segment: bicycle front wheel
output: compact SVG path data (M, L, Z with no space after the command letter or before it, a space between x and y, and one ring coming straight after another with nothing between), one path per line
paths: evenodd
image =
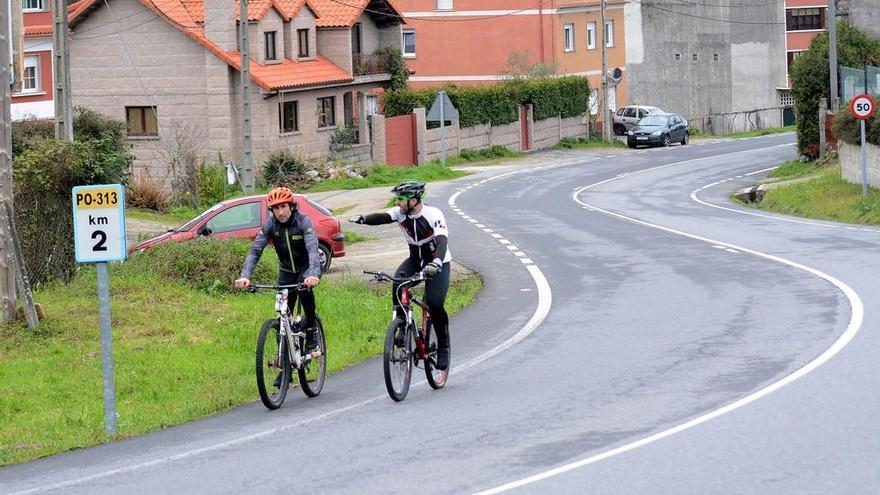
M403 319L395 318L388 327L385 343L383 359L383 365L386 388L391 398L396 401L402 401L407 396L412 374L412 339L407 329L407 324Z
M432 388L436 390L444 387L448 376L448 370L439 370L436 368L438 347L437 335L431 320L426 320L425 337L426 358L424 364L427 381Z
M279 328L279 320L271 319L265 322L260 331L257 342L256 355L256 372L257 386L261 400L266 407L271 410L278 409L284 401L288 390L291 374L291 368L287 348L287 341L281 339Z
M326 344L324 331L320 319L317 319L315 328L318 345L316 351L321 353L316 357L312 358L298 369L298 375L303 392L309 397L314 397L320 394L324 384L326 369Z

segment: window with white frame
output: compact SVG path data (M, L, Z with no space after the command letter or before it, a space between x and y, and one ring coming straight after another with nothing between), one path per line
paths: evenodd
M453 10L453 0L437 0L436 5L436 10Z
M416 38L415 31L411 30L404 30L402 33L402 48L403 56L408 57L416 57Z
M612 47L615 45L614 40L614 19L610 20L606 20L605 25L605 35L606 47Z
M574 24L564 24L564 52L570 52L574 51Z
M29 56L24 56L22 90L23 93L31 93L40 91L41 87L40 82L40 57L37 55L33 55Z
M596 49L596 21L589 21L587 24L587 49Z
M44 0L22 0L22 12L34 12L47 10L45 8Z

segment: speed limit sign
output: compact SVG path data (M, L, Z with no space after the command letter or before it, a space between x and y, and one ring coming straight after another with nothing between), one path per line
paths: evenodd
M875 108L875 103L869 95L865 94L859 94L854 97L851 102L850 107L852 115L857 119L866 120L870 118L874 114Z

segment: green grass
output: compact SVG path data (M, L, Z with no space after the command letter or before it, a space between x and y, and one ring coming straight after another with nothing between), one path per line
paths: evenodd
M332 214L337 217L343 215L348 212L352 210L357 205L347 205L345 206L339 207L332 210Z
M589 139L581 137L583 138L564 138L553 148L558 149L578 149L601 148L626 148L627 144L614 138L610 143L597 138L591 138Z
M255 338L262 322L273 315L273 294L211 294L146 275L121 276L117 264L111 267L111 302L118 425L118 438L129 437L204 417L257 399L253 368ZM49 287L34 294L50 315L34 333L21 324L0 325L0 466L22 462L64 451L111 441L104 433L100 346L94 270L86 269L71 284ZM319 311L327 329L330 371L336 371L381 352L390 307L389 286L368 284L357 276L338 281L324 280L316 291ZM481 285L478 276L453 283L446 303L452 313L470 303ZM294 389L288 399L292 408L305 397ZM326 384L327 390L334 388L332 376ZM370 378L381 381L381 372Z
M880 191L870 188L868 197L863 199L860 185L847 182L840 178L840 170L837 165L818 170L819 176L815 179L766 191L763 200L756 206L762 209L792 215L817 219L860 224L880 225Z
M314 192L338 190L347 190L394 185L406 178L421 180L427 182L452 179L467 175L466 172L451 170L448 166L444 168L438 164L433 163L414 167L397 167L375 166L366 177L358 179L346 177L321 181L310 187L309 191Z
M793 132L796 130L796 126L792 125L791 126L773 127L764 128L759 130L736 133L725 136L723 137L734 138L745 138L761 136L772 134L789 132Z
M345 237L345 241L346 245L351 245L360 242L368 241L376 238L361 235L353 231L344 230L343 233Z
M782 180L786 180L806 176L817 173L822 168L814 162L799 160L792 160L783 163L776 169L770 172L767 177Z

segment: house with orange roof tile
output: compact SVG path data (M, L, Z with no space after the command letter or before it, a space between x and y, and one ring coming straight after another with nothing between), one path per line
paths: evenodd
M274 151L287 150L305 159L317 159L328 155L331 135L346 126L354 129L359 137L358 159L370 161L367 115L372 104L370 93L386 86L390 80L387 57L380 49L401 46L401 18L391 0L249 0L247 22L241 22L237 0L80 0L70 15L70 57L73 102L125 121L136 158L135 176L170 183L169 162L175 155L190 150L211 161L219 157L239 161L242 140L239 30L247 26L249 41L253 156L257 169Z
M11 95L11 113L13 120L32 118L44 119L54 117L53 87L52 26L52 0L11 0L21 2L24 31L22 81L16 92Z

